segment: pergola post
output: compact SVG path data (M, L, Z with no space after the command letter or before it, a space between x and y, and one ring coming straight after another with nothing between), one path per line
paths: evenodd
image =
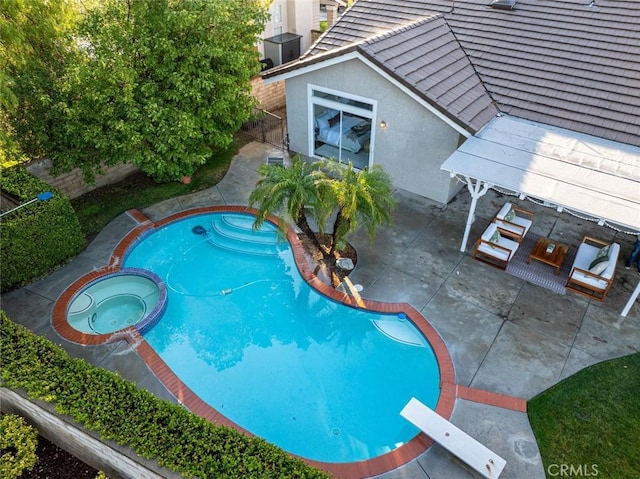
M471 196L471 203L460 250L461 252L465 253L471 227L475 219L475 211L478 199L487 193L488 189L493 185L489 183L478 179L473 184L473 179L468 176L465 176L466 184Z
M636 300L640 294L640 282L639 280L638 284L635 289L624 308L621 314L621 316L626 317L631 308Z

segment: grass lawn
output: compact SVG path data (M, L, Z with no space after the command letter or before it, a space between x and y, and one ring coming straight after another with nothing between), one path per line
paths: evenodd
M223 178L236 151L240 145L240 140L236 140L228 149L220 152L194 173L189 184L184 184L180 182L164 183L158 183L140 171L132 175L120 182L95 189L71 201L73 207L76 212L86 238L90 240L111 221L123 212L133 208L140 209L167 199L203 190L215 185Z
M561 466L567 467L564 477L599 477L609 479L623 479L640 478L640 352L625 357L596 364L568 378L532 399L528 404L528 415L539 446L547 477L563 477Z

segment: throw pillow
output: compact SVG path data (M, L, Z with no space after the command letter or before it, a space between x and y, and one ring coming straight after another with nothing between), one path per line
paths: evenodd
M498 230L496 230L493 234L489 240L490 243L498 244L500 240L500 234Z
M604 257L608 258L609 254L609 250L611 246L612 245L606 245L599 250L596 255L596 258Z
M591 263L589 267L589 271L594 273L597 274L601 274L599 273L595 273L594 269L599 265L605 262L607 263L603 269L602 270L606 269L607 265L608 265L609 258L608 256L600 255L599 252Z
M601 261L597 263L592 267L590 267L589 271L594 274L599 275L603 273L607 268L609 266L609 262L608 258L605 258Z
M316 120L320 133L325 132L329 129L329 123L327 119L322 117L318 117Z
M511 222L515 219L516 215L515 211L513 209L509 209L511 210L505 215L504 219L507 221Z

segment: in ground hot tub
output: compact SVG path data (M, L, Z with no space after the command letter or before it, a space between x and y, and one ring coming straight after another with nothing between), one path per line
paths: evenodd
M89 283L78 292L70 302L67 311L67 321L72 328L84 334L100 335L112 333L133 326L142 333L153 327L160 318L165 308L167 296L166 288L158 276L148 271L139 269L129 268L97 278Z

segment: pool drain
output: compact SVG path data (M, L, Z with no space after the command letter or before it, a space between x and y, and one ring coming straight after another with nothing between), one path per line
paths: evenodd
M339 436L341 434L341 430L337 427L332 429L332 434L335 436Z

